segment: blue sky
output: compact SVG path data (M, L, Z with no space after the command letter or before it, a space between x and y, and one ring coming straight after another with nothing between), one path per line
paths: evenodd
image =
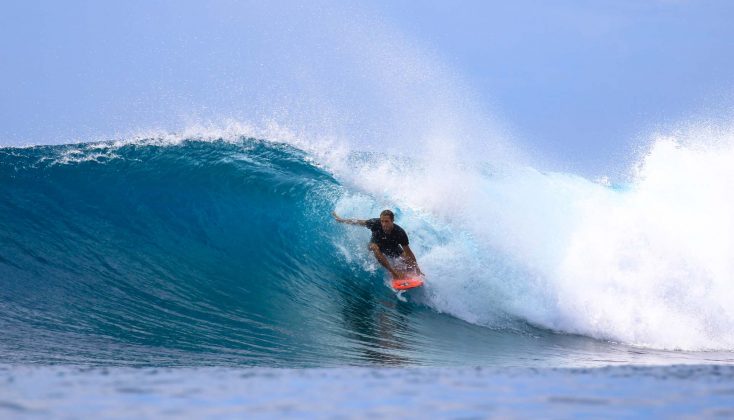
M435 117L423 111L438 113L458 102L444 99L452 95L471 97L472 105L507 128L512 141L546 158L550 166L595 175L621 166L651 133L691 119L730 118L734 97L734 2L722 1L649 0L619 1L411 1L336 2L160 1L118 2L68 1L19 1L6 4L0 22L0 145L55 143L101 138L150 129L178 130L193 122L231 118L246 121L274 118L328 122L337 134L386 136L375 121L389 122L403 139Z
M403 27L440 51L470 79L471 86L482 94L484 100L496 102L498 111L526 141L561 159L563 155L580 156L602 163L612 155L621 160L653 130L668 130L671 126L691 119L728 118L734 101L734 1L520 1L510 2L429 2L427 7L416 8L408 1L391 2L390 14Z

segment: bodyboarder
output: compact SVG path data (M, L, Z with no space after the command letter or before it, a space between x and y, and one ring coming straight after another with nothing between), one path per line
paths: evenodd
M410 274L423 275L418 265L414 254L410 248L407 234L401 227L394 223L394 213L390 210L385 210L380 213L380 217L366 220L341 218L333 211L332 215L337 222L367 227L373 232L369 244L369 248L379 263L388 270L394 279L404 279Z

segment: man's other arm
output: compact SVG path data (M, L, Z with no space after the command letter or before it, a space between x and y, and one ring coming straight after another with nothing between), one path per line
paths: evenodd
M405 256L405 260L408 266L415 269L416 273L419 275L423 275L417 263L416 257L408 245L402 245Z

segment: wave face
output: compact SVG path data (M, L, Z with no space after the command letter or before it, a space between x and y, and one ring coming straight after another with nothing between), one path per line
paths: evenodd
M639 175L630 185L611 187L566 174L545 174L526 168L494 172L484 166L454 165L444 153L442 161L356 153L328 157L284 144L245 138L230 140L141 141L0 149L0 326L3 338L0 350L6 360L52 362L176 365L223 363L277 366L315 366L381 364L466 365L471 364L532 364L531 360L552 360L555 365L631 360L628 344L647 349L647 355L660 356L655 349L734 350L732 302L731 224L730 181L716 178L730 167L720 153L717 167L710 158L663 140L641 163ZM348 217L370 218L389 206L406 229L430 284L403 303L386 286L384 273L366 252L368 230L335 224L329 214L334 209ZM669 178L674 168L684 175Z
M182 141L166 145L151 140L124 144L91 144L0 149L0 280L0 315L4 360L166 364L229 363L277 366L452 362L457 355L450 351L451 335L431 341L415 330L463 330L481 342L487 334L417 305L399 303L384 284L384 275L364 254L368 232L355 232L354 253L344 248L344 229L334 223L329 214L344 191L337 181L301 151L287 145L240 138L235 141ZM419 346L421 340L431 344L429 351Z
M178 349L236 348L246 352L288 352L294 329L282 327L296 318L318 331L318 313L298 313L299 305L283 303L308 301L323 293L338 271L318 270L323 263L338 268L328 236L332 231L313 221L315 212L326 212L336 184L330 176L305 161L302 152L248 140L242 144L186 142L173 146L131 144L123 146L90 145L5 149L2 153L2 254L0 258L4 320L37 330L98 338L105 337L129 343Z

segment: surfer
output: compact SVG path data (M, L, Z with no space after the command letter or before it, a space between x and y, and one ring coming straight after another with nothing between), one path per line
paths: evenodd
M366 220L352 219L345 219L340 217L333 211L332 215L337 222L354 225L364 226L372 231L369 248L380 264L388 270L394 279L402 279L406 277L408 272L422 276L423 274L418 266L415 256L410 248L407 234L401 227L394 223L394 213L390 210L385 210L380 213L380 217Z

